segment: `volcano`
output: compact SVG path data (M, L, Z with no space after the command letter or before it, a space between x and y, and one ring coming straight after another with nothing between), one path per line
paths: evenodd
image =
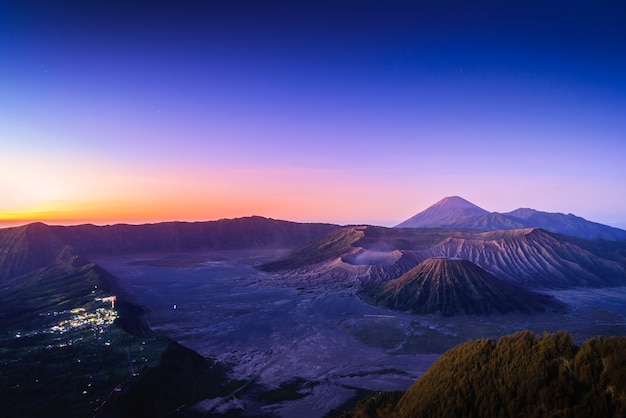
M430 227L453 226L469 218L473 218L488 215L488 211L458 196L452 196L444 198L423 211L396 226L399 228L413 228Z
M550 297L528 291L499 279L468 260L441 257L427 259L397 279L384 283L367 286L359 293L366 302L388 307L395 310L408 311L419 314L439 313L447 316L463 314L468 315L486 315L496 313L544 311L557 306Z
M621 229L590 221L572 214L554 213L544 212L527 208L520 208L507 213L489 212L458 196L444 198L426 209L396 226L396 228L426 228L469 229L485 231L502 230L511 230L529 228L541 228L550 232L590 240L622 241L626 240L626 231Z

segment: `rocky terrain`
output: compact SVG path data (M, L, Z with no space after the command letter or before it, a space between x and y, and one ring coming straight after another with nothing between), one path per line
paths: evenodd
M444 315L488 315L493 313L524 312L542 311L548 309L558 309L557 303L544 295L536 294L497 278L468 260L440 257L427 259L397 279L364 287L359 293L364 300L396 310L413 312L419 314L440 313Z
M560 288L618 286L626 283L626 243L589 241L556 234L537 228L481 232L477 231L438 229L402 229L364 226L360 227L344 227L290 253L280 260L265 265L260 268L269 271L296 271L295 280L323 284L323 277L331 278L328 284L336 285L338 281L348 286L386 281L397 278L426 259L436 257L460 258L470 261L502 280L528 288Z

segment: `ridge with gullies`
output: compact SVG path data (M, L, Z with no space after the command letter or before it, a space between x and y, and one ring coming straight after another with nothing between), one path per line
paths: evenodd
M549 297L531 292L501 280L469 261L457 258L435 257L426 260L397 279L384 283L367 286L361 290L360 295L367 302L384 306L395 310L408 311L420 314L439 313L447 316L460 314L469 315L487 315L496 313L544 311L551 308L556 310L559 306Z

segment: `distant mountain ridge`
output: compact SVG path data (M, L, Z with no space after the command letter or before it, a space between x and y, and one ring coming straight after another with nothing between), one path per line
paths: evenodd
M618 286L626 283L626 242L598 240L592 241L533 228L510 230L483 231L474 229L430 228L389 228L369 226L340 226L327 224L306 224L255 217L205 222L170 222L157 224L100 226L84 225L65 227L35 223L20 227L0 229L0 283L8 278L20 276L54 263L64 253L75 254L88 260L93 256L116 254L136 254L144 252L173 252L266 249L292 250L284 257L257 267L266 271L290 271L289 275L283 276L286 282L339 287L357 286L396 279L428 258L439 257L461 258L470 261L498 278L519 286L534 288L561 288ZM483 212L458 198L448 202L455 211ZM523 210L516 212L519 216L535 216L534 210Z
M17 227L0 229L0 282L4 279L22 275L46 266L54 262L60 254L68 248L77 254L88 258L93 254L120 254L153 251L183 251L270 248L295 248L334 230L340 227L330 224L308 224L277 220L255 216L251 217L203 222L170 222L140 225L130 225L122 224L107 226L84 225L72 226L51 226L41 223L35 223Z
M396 228L438 228L461 229L475 229L484 231L501 230L509 230L527 228L541 228L551 232L562 234L585 239L600 239L612 241L626 240L626 231L621 229L590 221L572 214L550 213L527 208L520 208L507 213L489 212L458 196L453 196L442 199L433 205L396 226Z
M7 278L19 276L46 266L55 262L60 253L62 252L65 246L63 242L53 231L50 227L42 223L34 223L19 227L9 228L0 230L0 280Z

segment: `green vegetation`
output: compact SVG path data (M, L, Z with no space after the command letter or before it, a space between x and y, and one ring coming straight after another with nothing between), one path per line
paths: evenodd
M345 417L565 417L626 417L626 337L599 337L585 341L580 348L575 345L570 335L564 332L536 337L532 332L524 331L500 339L497 343L493 340L468 341L446 352L437 362L400 397L395 394L377 395L362 402Z

